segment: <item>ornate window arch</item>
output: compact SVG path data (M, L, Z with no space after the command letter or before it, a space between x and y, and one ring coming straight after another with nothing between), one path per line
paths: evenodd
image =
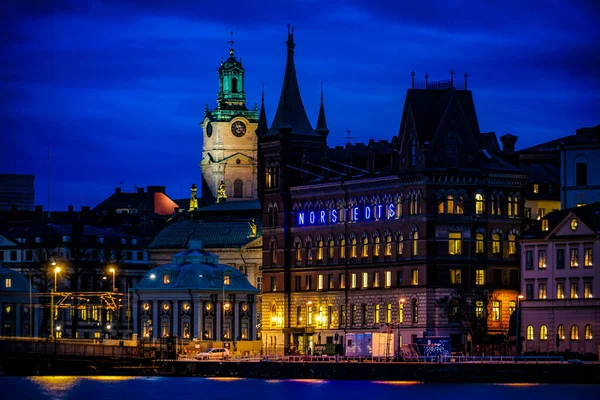
M481 215L485 213L485 194L482 192L479 192L479 191L475 193L475 214L477 215Z
M418 246L419 234L418 229L415 225L412 230L411 235L411 244L412 242L411 248L412 256L417 256L418 254Z

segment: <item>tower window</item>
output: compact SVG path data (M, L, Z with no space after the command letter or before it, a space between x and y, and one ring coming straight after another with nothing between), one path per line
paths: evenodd
M232 93L238 93L238 82L237 78L233 77L231 83L232 89Z

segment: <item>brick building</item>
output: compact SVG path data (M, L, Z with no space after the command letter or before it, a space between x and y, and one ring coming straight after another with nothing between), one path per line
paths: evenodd
M257 131L259 140L259 191L263 212L263 345L266 352L307 351L316 343L348 344L344 340L349 333L384 332L391 326L401 334L394 346L415 342L417 338L439 336L450 337L453 350L462 351L469 337L475 343L481 343L492 334L507 334L510 316L515 307L519 282L518 238L523 221L523 191L528 175L501 158L497 141L480 132L471 91L452 79L440 82L414 82L406 95L399 133L389 142L376 142L332 148L327 147L328 130L322 100L315 130L311 125L302 104L294 63L293 31L288 33L287 62L281 96L273 123L269 128L262 112Z

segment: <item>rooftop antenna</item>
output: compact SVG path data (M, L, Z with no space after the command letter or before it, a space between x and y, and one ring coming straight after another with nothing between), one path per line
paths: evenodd
M346 131L347 135L346 133L347 144L350 144L350 139L355 139L355 137L354 136L350 136L351 129L347 129Z
M50 146L48 146L48 219L50 223L51 211L50 203L51 195L51 174L50 165L51 167L50 158Z

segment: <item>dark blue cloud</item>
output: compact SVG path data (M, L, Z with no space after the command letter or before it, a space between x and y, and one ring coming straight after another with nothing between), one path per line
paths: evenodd
M431 1L426 4L372 0L282 2L278 0L255 2L191 2L187 0L21 1L0 2L0 125L1 171L36 174L36 204L47 204L48 147L50 151L53 207L64 208L69 204L94 206L123 182L123 189L162 183L173 197L185 197L191 182L200 183L201 130L198 126L206 103L214 108L217 89L217 70L220 59L228 54L229 31L235 31L236 53L246 68L246 90L249 108L260 99L261 82L265 83L266 114L272 119L279 97L285 60L286 23L291 22L296 26L296 62L304 103L313 125L318 114L320 85L323 80L331 145L343 144L346 128L360 141L388 139L397 133L406 89L410 84L412 69L420 80L426 72L433 79L447 79L452 67L458 80L468 70L482 130L518 134L520 147L569 134L581 126L597 125L600 102L599 4L595 1L501 2Z

